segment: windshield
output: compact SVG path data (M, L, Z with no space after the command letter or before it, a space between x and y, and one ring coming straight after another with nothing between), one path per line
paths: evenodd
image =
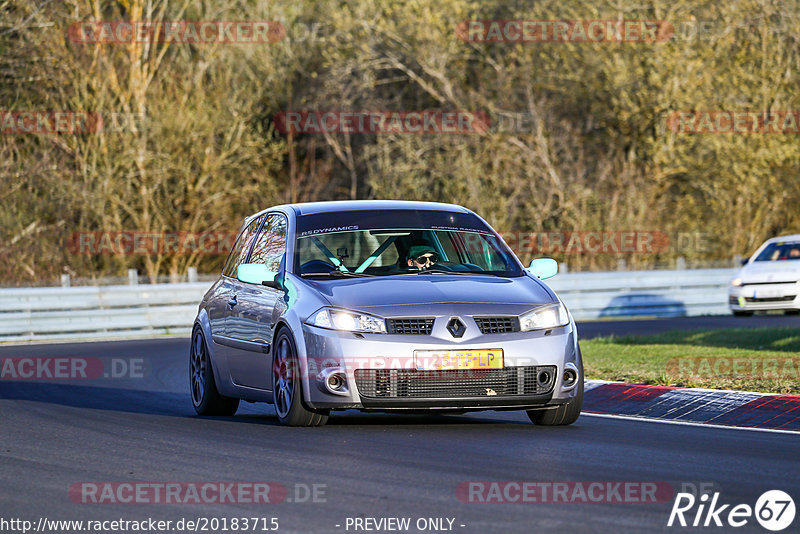
M377 276L448 273L455 274L478 274L502 276L519 276L523 274L513 254L482 221L470 214L400 210L377 212L342 212L328 215L336 215L333 219L322 218L312 221L306 220L309 216L298 218L296 273L304 277Z
M776 242L768 245L755 259L756 262L763 261L799 260L800 260L800 242Z

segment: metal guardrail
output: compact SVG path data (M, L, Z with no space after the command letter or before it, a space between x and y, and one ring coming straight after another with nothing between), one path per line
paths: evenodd
M5 289L0 290L0 341L18 341L44 339L69 339L137 336L145 337L162 334L189 334L200 300L211 284L207 282L190 283L89 287L68 287Z
M546 281L565 303L577 320L638 316L669 317L729 314L727 289L729 281L738 270L732 269L712 269L579 273L559 275Z
M144 337L167 334L188 335L200 300L211 284L207 282L143 285L123 285L96 287L63 287L0 289L0 341L18 341L139 336ZM729 313L727 303L727 285L735 269L704 269L700 270L636 271L561 274L547 281L567 305L576 319L587 320L608 317L639 316L671 317Z

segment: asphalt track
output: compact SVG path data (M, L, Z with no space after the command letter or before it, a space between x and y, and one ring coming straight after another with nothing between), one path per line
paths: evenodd
M412 518L454 518L452 531L465 533L566 532L641 532L689 530L666 526L673 497L654 503L464 503L456 489L465 481L664 481L676 491L704 484L719 492L721 503L754 505L759 495L773 488L788 492L800 506L800 436L784 433L670 424L583 415L575 425L561 428L536 427L519 412L483 412L458 416L387 415L349 412L334 415L326 427L306 429L280 427L270 405L243 405L233 418L199 418L194 415L186 386L188 339L170 339L0 347L0 357L30 356L98 358L107 376L84 380L38 382L0 380L0 519L116 520L277 517L280 532L367 532L345 527L348 518ZM69 488L80 482L278 482L288 489L286 501L275 504L84 504L70 499ZM584 335L655 331L668 325L705 328L712 324L749 325L756 319L718 318L661 321L608 322L579 325ZM767 532L752 519L737 532ZM790 320L797 326L797 317L767 318L770 325ZM303 498L315 483L319 492L316 500ZM787 532L797 531L800 517Z

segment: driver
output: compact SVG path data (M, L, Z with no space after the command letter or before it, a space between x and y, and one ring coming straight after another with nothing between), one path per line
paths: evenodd
M424 270L428 269L438 262L439 258L433 247L427 244L416 244L409 247L407 258L407 264L410 270Z

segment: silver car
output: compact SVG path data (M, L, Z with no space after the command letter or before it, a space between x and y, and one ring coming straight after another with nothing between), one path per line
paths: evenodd
M193 329L190 357L190 383L192 402L199 415L234 415L240 400L273 403L281 424L310 427L325 424L332 410L343 410L459 413L478 410L526 410L532 422L544 425L567 425L578 419L583 401L583 368L575 323L564 304L541 279L557 274L558 264L550 258L536 259L526 269L500 237L480 216L458 205L397 201L354 201L293 204L270 208L246 218L218 280L203 297Z

